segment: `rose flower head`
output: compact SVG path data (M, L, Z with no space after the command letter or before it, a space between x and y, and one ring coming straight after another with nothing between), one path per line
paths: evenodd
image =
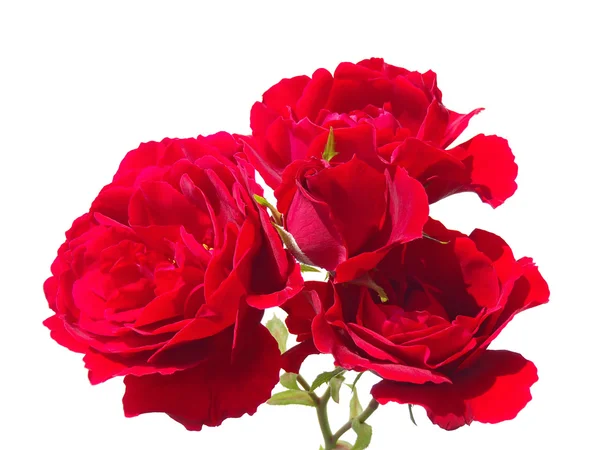
M254 104L251 114L252 139L248 139L245 150L250 160L268 184L275 190L282 182L284 171L294 161L310 158L325 143L330 127L334 128L336 138L345 139L353 128L372 127L372 132L364 131L356 133L367 134L376 151L356 149L354 154L375 167L386 164L404 167L411 176L419 180L427 191L430 204L454 193L469 191L477 193L481 200L496 208L515 192L517 169L512 152L505 139L495 136L479 135L454 147L449 148L466 128L471 118L483 110L479 108L465 114L457 113L443 105L441 92L437 85L437 75L431 71L421 73L394 66L379 58L371 58L358 63L342 62L332 74L326 69L317 69L312 77L300 76L282 80L264 93L262 101ZM331 160L332 165L350 159L353 154L348 151L334 156Z
M420 239L394 248L365 276L347 283L307 282L305 290L283 306L289 312L287 323L291 332L298 335L299 344L284 354L284 366L288 371L297 372L304 358L311 353L328 353L333 355L336 365L348 370L371 371L384 379L373 387L371 394L380 403L393 402L424 406L431 421L443 428L452 430L474 421L494 423L514 418L531 398L530 388L537 379L536 366L517 353L487 349L490 344L517 313L547 302L549 297L548 287L531 258L515 259L510 248L500 237L482 230L475 230L468 236L447 229L430 218L424 231L435 239Z
M259 405L266 401L278 379L281 361L277 342L260 322L265 308L280 305L302 288L299 266L283 246L265 211L256 204L252 195L262 193L236 139L225 132L195 139L171 139L143 144L127 154L110 184L103 188L88 212L74 222L52 266L52 275L44 285L47 300L54 314L44 322L55 341L71 350L83 353L91 384L97 384L117 376L125 376L126 391L123 400L125 415L129 417L149 412L164 412L191 430L220 425L224 419L254 413Z

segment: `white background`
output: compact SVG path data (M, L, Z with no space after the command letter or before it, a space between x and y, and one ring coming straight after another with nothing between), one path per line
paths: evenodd
M206 2L56 1L0 1L0 350L0 448L5 449L259 449L317 450L320 440L314 411L306 407L260 407L256 416L226 421L222 426L192 434L160 413L126 420L121 410L122 380L90 387L80 356L54 344L41 322L50 314L41 287L66 229L110 179L124 153L144 141L211 133L221 130L248 133L251 103L279 79L374 56L413 70L436 70L447 107L464 113L482 105L487 110L474 119L465 139L481 131L508 137L519 164L518 192L496 211L467 194L450 198L433 207L432 215L465 232L480 226L504 236L518 256L534 256L551 287L551 303L517 316L494 345L520 352L538 365L540 380L533 388L533 400L515 420L498 425L475 424L450 433L430 425L422 409L416 409L418 428L410 423L405 406L391 405L379 409L370 421L374 428L373 449L453 449L598 448L598 360L599 270L598 186L599 74L596 42L600 41L593 1L481 2L283 0L267 3L255 0ZM328 357L312 357L308 363L308 377L317 373ZM333 413L334 426L346 420L346 409ZM364 378L361 394L365 404L371 379Z

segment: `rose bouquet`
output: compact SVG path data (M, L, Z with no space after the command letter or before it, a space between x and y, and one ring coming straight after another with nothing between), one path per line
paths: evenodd
M449 229L429 215L429 205L459 192L473 192L495 209L516 191L517 165L505 138L483 135L455 144L479 108L464 115L444 107L434 72L412 72L375 58L357 63L341 63L333 74L325 70L284 80L267 90L251 111L251 136L220 134L146 143L126 155L112 180L68 230L43 289L53 314L44 323L57 343L82 354L92 385L124 375L123 411L127 417L161 411L191 430L220 425L226 419L254 413L263 402L275 405L298 404L315 407L323 437L323 450L367 448L373 431L366 421L379 406L393 402L424 407L432 422L450 431L473 421L492 423L513 419L531 398L530 388L537 379L536 366L518 353L487 349L492 341L518 312L549 301L548 287L531 258L516 258L502 238L479 228L468 235ZM338 430L332 430L327 417L328 401L339 402L339 393L352 370L350 420ZM320 353L333 355L335 364L309 383L300 373L305 357ZM363 410L356 395L356 384L366 370L381 378L371 389L372 399ZM287 312L285 324L275 317L263 325L264 310L278 306ZM274 190L275 205L266 200L255 172ZM321 281L303 281L302 271L323 274ZM351 428L358 435L353 445L340 438ZM287 350L288 329L299 343ZM271 395L278 381L287 390Z

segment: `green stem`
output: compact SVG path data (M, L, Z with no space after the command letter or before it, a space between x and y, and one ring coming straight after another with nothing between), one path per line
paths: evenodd
M331 396L331 390L329 386L323 396L319 399L319 403L317 406L317 415L322 434L324 441L325 446L325 450L333 450L337 442L338 441L333 439L332 433L328 417L327 404Z
M325 450L333 450L337 441L333 441L331 428L329 422L327 408L327 404L332 395L329 386L322 397L318 397L314 392L310 390L310 384L298 373L297 380L298 382L304 390L308 392L316 407L318 420L324 440L325 446Z
M364 423L375 411L379 407L379 403L375 399L371 399L370 403L362 413L355 418L360 423ZM352 426L353 420L349 420L332 436L332 440L335 444L343 434L345 434Z

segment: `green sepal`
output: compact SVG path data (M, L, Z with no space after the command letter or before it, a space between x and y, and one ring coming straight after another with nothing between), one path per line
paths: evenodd
M318 268L305 264L300 263L301 271L304 272L314 272L319 273L321 272Z
M354 419L363 412L363 409L360 403L356 389L354 389L352 399L351 397L350 406L350 413L349 417L351 421Z
M300 388L297 382L297 379L298 375L294 373L290 373L286 372L286 373L282 374L280 378L280 384L288 389L293 390L300 390Z
M335 150L335 143L334 132L333 127L330 127L330 130L328 136L327 142L324 150L322 156L323 159L329 162L330 160L338 154Z
M316 266L302 251L299 247L292 234L290 233L281 226L277 224L273 223L273 225L276 229L286 247L299 262L308 266Z
M254 194L253 197L256 202L261 206L265 207L269 209L276 223L281 224L282 222L282 214L277 210L275 206L274 206L263 197L257 194Z
M310 391L314 391L323 384L328 382L334 377L344 372L345 371L342 367L338 367L332 371L328 372L324 372L318 375L313 382L310 387Z
M274 315L266 324L267 329L269 330L271 334L276 340L278 344L280 352L283 353L286 351L289 333L285 325L278 317Z
M267 404L272 405L296 405L315 406L313 401L308 392L299 390L289 390L274 394L268 401L267 399Z
M331 379L329 383L331 390L331 397L334 402L339 404L339 395L342 384L345 379L343 375L339 374Z
M350 384L349 386L353 392L354 391L358 382L365 372L359 372L351 386Z
M357 435L357 438L355 443L351 450L362 450L366 449L369 445L371 441L372 435L372 427L366 423L362 423L355 419L352 423L352 428Z
M413 412L413 406L412 404L408 404L409 414L411 420L414 425L417 426L417 424L414 417Z

